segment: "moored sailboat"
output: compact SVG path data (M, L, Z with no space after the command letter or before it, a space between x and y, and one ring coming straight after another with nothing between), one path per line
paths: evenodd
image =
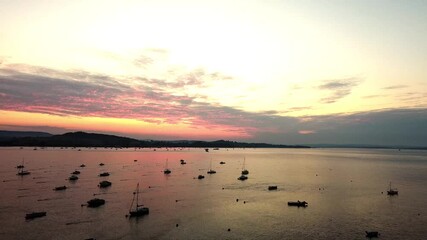
M17 174L17 175L21 176L28 175L31 173L28 171L24 170L25 168L24 164L24 160L23 158L22 164L17 166L17 167L19 170Z
M246 175L250 173L249 172L245 167L245 157L243 162L242 173L241 171L242 175Z
M215 174L216 172L216 171L212 169L212 158L210 162L210 167L209 171L206 172L209 174Z
M24 166L22 169L21 167L17 174L17 175L21 176L28 175L31 173L28 171L24 170Z
M170 174L171 172L171 171L168 167L168 159L166 159L166 163L165 168L163 172L165 173L163 174Z
M139 182L137 185L136 191L132 193L134 194L132 201L129 211L129 217L138 217L149 214L149 208L145 207L141 207L144 206L141 204L140 206L139 201ZM135 200L136 197L136 199L135 208L133 208Z
M398 190L396 189L392 189L391 185L391 181L389 185L389 190L387 191L387 195L392 195L390 196L397 195L398 195Z

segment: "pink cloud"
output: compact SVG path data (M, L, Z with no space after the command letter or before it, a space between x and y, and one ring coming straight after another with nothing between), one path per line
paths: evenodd
M309 130L302 130L298 131L299 134L304 135L315 134L316 132L317 131Z

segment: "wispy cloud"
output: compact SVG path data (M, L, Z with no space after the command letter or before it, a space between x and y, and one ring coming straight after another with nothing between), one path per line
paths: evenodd
M386 90L390 90L399 89L406 88L409 86L405 85L393 85L391 86L385 87L382 89Z
M357 86L362 82L359 78L346 78L344 79L325 80L322 84L317 87L318 89L327 91L328 92L328 96L321 99L322 104L323 103L333 103L346 96L350 94L351 94L352 89Z
M169 56L169 51L165 49L157 48L148 48L148 49L141 50L143 51L139 54L139 56L134 59L133 64L137 66L138 67L147 68L157 62L161 62L166 60Z
M363 98L367 99L378 98L385 97L389 95L378 94L377 95L373 95L363 96Z

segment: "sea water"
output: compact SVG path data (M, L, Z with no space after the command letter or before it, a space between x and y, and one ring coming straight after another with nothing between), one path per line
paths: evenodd
M51 148L0 148L0 239L199 239L365 239L365 231L379 231L381 239L427 239L427 151L402 150L350 149L223 149L216 150L167 148L160 149ZM140 186L139 203L150 209L150 214L139 218L126 218L138 182ZM87 208L84 204L94 197L105 199L106 204L97 208ZM25 214L37 211L47 211L46 217L25 221ZM32 174L18 177L16 166L22 164L24 158L24 166ZM239 181L244 160L249 173L247 181ZM308 201L308 207L290 207L287 201ZM70 182L68 178L75 169L81 171L78 181ZM112 181L112 186L103 190L98 187L99 182L104 180ZM397 196L388 196L389 183L400 192ZM55 187L65 185L69 188L64 191L53 191ZM173 172L167 176L163 172L166 165ZM110 177L98 177L101 172L110 172ZM268 190L269 185L277 185L278 189L273 191ZM206 174L211 165L216 174ZM186 160L187 164L181 166L180 159ZM197 175L205 175L204 179L198 180Z

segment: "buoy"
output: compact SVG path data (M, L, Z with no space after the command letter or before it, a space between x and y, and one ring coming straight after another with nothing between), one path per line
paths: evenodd
M240 201L238 200L240 199L236 199L236 202Z
M244 205L246 202L247 201L244 201Z
M180 226L178 225L180 224L176 224L176 227Z
M228 227L228 231L231 231L230 227L229 229Z

